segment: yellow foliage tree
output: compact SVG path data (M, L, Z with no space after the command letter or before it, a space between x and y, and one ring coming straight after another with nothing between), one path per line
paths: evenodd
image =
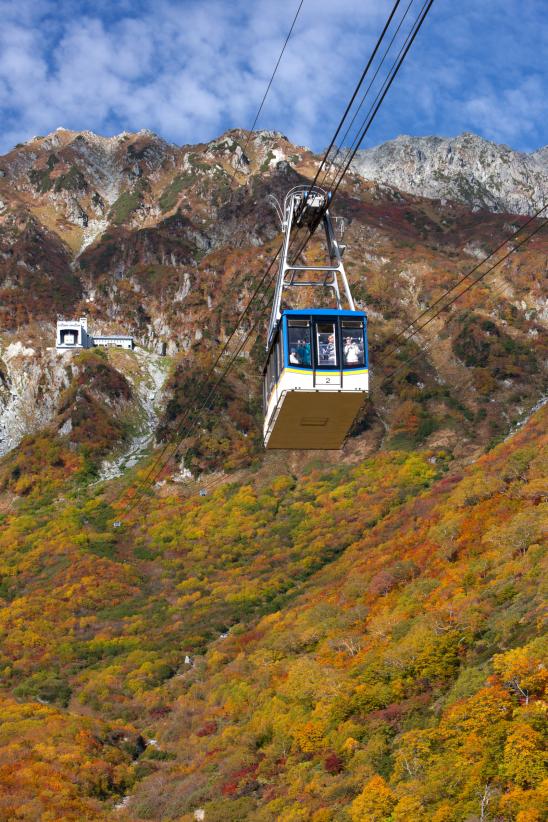
M424 822L425 818L424 809L420 800L414 796L406 795L399 800L393 811L392 818L392 822Z
M503 769L508 778L521 787L533 787L541 782L546 773L547 757L543 749L543 742L541 734L529 725L525 723L519 723L508 737L504 750L504 756Z
M382 777L378 775L374 775L366 784L362 792L353 802L350 808L350 815L352 822L383 822L389 818L396 803L395 797L390 788Z
M304 753L312 753L316 752L322 748L324 744L323 733L323 726L313 720L299 725L294 729L293 734L295 740Z
M548 684L548 670L545 666L542 653L532 645L516 648L502 654L495 655L493 662L494 669L511 690L524 699L527 705L531 695L542 696Z

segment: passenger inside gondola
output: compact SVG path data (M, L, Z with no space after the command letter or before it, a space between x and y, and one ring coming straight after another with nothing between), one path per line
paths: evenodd
M345 363L349 365L353 365L358 364L359 360L360 350L358 345L351 337L347 337L345 341L344 352L345 359Z
M336 351L334 329L332 324L323 324L318 324L317 333L319 366L331 366L336 365Z
M291 324L288 329L289 335L288 343L289 347L289 360L290 364L311 367L312 363L311 358L310 329L309 323L305 320L300 320Z
M311 360L310 343L306 342L303 338L298 341L296 352L300 362L302 365L309 366L311 365Z
M344 364L350 366L355 366L364 365L365 357L363 331L361 327L352 327L349 322L347 325L343 321L343 350Z

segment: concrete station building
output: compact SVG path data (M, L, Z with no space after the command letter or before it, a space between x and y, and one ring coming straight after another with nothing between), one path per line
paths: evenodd
M134 342L133 337L124 335L91 335L88 330L88 324L87 317L81 317L76 320L71 320L60 318L57 320L56 343L56 348L60 350L83 349L91 348L96 346L107 347L114 347L133 350L134 346Z

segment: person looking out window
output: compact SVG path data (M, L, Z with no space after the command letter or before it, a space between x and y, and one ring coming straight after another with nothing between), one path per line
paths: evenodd
M350 337L346 337L345 342L344 351L344 355L346 364L351 365L355 365L360 362L360 358L361 352L357 342Z

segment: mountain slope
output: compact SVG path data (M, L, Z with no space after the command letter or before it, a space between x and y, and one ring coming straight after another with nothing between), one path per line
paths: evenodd
M352 167L367 180L373 180L419 196L463 202L475 210L481 209L518 214L533 214L548 201L548 172L547 147L529 154L514 151L506 146L493 143L473 134L466 132L454 138L400 136L377 147L358 151Z
M63 812L66 819L110 818L128 791L118 818L191 820L201 807L207 820L377 819L458 820L478 813L485 790L499 819L541 819L539 723L545 671L540 664L541 552L547 417L545 408L509 439L464 472L452 469L444 452L385 452L352 467L308 467L301 478L260 473L204 497L149 496L121 532L108 528L114 513L99 489L81 487L75 495L58 469L59 455L42 474L50 481L5 519L0 533L2 685L0 715L12 734L0 755L7 791L0 800L5 818ZM24 809L31 783L33 803Z
M541 819L544 800L542 728L548 679L542 661L547 648L541 637L542 592L539 587L545 556L540 544L546 515L545 476L547 412L543 411L516 435L463 473L453 471L427 491L420 490L431 481L420 462L400 462L400 469L415 486L410 498L383 516L375 505L380 464L364 463L347 481L333 474L312 477L314 492L301 502L312 525L314 509L322 511L322 528L310 530L308 542L319 552L338 544L337 511L345 510L347 546L339 557L312 576L295 602L262 619L250 629L238 625L218 641L187 676L164 687L175 705L156 731L159 744L177 758L135 790L127 818L190 819L197 806L203 808L206 820L406 820L478 820L485 802L493 819ZM297 486L292 495L297 505L302 493Z
M159 435L166 438L185 414L184 387L188 370L203 368L223 343L277 247L279 226L267 195L282 197L292 185L311 178L319 159L275 132L253 134L243 157L248 134L236 129L204 145L175 148L148 131L108 138L61 130L18 147L0 160L0 196L4 205L0 220L0 276L5 297L0 346L7 353L17 344L34 353L0 361L0 425L12 429L2 448L12 447L24 432L33 433L56 414L64 381L53 374L51 346L55 314L87 315L93 331L133 333L141 347L175 358L169 388L175 401L160 411ZM369 310L371 355L376 396L357 432L363 452L377 448L387 431L397 444L440 444L465 454L502 433L543 395L545 319L542 290L547 236L540 234L438 321L386 356L393 335L525 221L523 217L473 212L464 204L438 202L388 189L351 174L339 192L334 214L345 224L346 263L357 304ZM243 444L248 463L260 453L248 436L250 415L258 432L262 347L260 342L241 359L239 384L247 387L244 426L227 421L221 440ZM211 448L211 437L193 444L198 455L190 467L196 473L204 468L227 470L233 463L222 449ZM25 426L13 426L14 412L25 405ZM205 463L200 455L205 450L215 452ZM442 333L442 343L431 344Z
M0 422L9 430L0 464L0 819L90 819L321 822L461 822L491 815L502 822L542 822L541 697L545 682L540 635L542 528L545 515L546 408L511 435L545 394L546 324L544 285L548 238L542 231L423 331L394 349L394 335L526 221L524 216L473 210L467 203L427 199L349 174L337 196L335 212L345 228L345 261L357 303L368 310L373 393L341 453L264 453L260 438L264 316L255 342L246 347L208 408L197 412L191 398L206 396L218 377L208 370L277 248L279 226L266 198L312 178L319 158L270 131L250 136L238 129L200 146L172 147L148 131L108 138L61 130L18 147L0 160L0 285L6 297L0 332ZM56 311L89 318L91 330L134 333L138 351L51 351ZM150 483L153 463L189 414L196 426ZM318 259L322 246L314 240L309 253Z

